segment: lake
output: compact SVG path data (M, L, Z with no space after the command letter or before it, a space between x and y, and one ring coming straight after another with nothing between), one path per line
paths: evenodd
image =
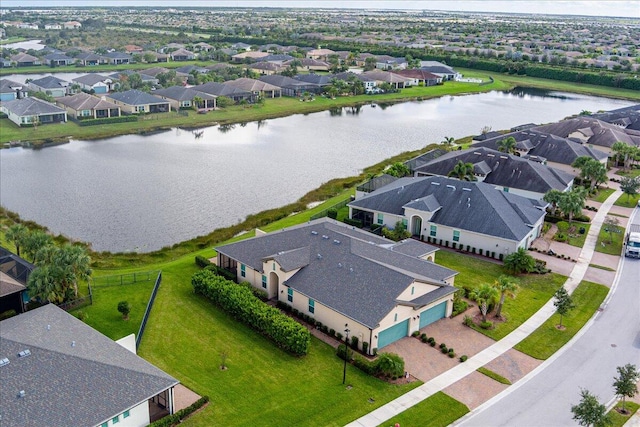
M204 128L202 138L196 138L192 132L178 129L147 136L130 135L95 141L74 140L65 145L37 150L15 148L0 150L0 205L47 227L53 232L91 243L94 250L147 252L177 243L241 221L249 214L291 203L330 179L358 174L364 168L404 151L414 150L442 140L446 136L461 137L479 133L482 127L491 126L493 130L507 129L525 123L549 123L583 111L609 110L631 105L628 101L561 93L517 90L511 93L495 92L396 104L385 108L368 106L293 116L232 126Z

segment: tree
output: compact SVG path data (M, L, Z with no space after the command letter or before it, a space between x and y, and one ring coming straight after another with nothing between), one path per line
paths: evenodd
M557 210L559 201L561 200L564 195L562 191L554 189L547 191L543 197L544 201L551 204L552 215L555 215Z
M74 295L77 299L78 293L78 280L88 280L92 273L90 266L91 262L90 258L86 252L85 249L80 246L67 244L60 249L60 259L61 267L69 270L72 278L71 285L74 291Z
M447 147L451 147L455 142L455 138L453 137L449 137L445 136L443 140L442 142L441 140L441 144L445 145Z
M581 389L581 400L579 404L571 406L571 411L573 414L573 419L577 421L580 426L584 426L603 427L612 424L612 423L606 413L606 407L598 402L597 398L586 389Z
M526 272L532 271L535 266L535 260L532 256L527 253L526 249L520 247L514 252L506 256L504 260L504 265L507 270L512 273L516 275Z
M482 284L472 291L470 295L471 299L478 303L480 311L482 315L483 322L487 322L486 318L488 310L489 305L496 302L499 295L499 292L497 288L488 284Z
M130 304L126 301L120 301L117 306L117 310L121 313L124 320L128 320L131 309Z
M514 137L508 137L498 142L498 151L503 152L509 154L513 154L515 151L515 149L517 142Z
M392 176L397 177L403 177L409 175L411 172L408 166L401 162L397 162L393 164L386 170L386 173Z
M149 52L146 52L142 57L143 61L147 63L151 63L156 61L156 57L153 53Z
M49 266L43 266L33 270L29 276L27 284L27 289L30 297L43 301L47 301L53 303L60 303L64 301L64 293L60 284L57 273Z
M494 285L500 293L500 298L496 312L495 318L501 318L501 310L503 306L506 296L510 296L511 298L515 298L516 293L519 288L513 278L505 275L500 275L494 284Z
M377 59L374 57L367 57L365 60L364 71L370 71L376 68Z
M459 160L452 170L448 173L447 177L452 177L458 179L462 181L476 181L477 179L474 174L474 167L472 163L464 163Z
M614 231L616 231L619 224L619 221L617 217L610 216L606 216L605 220L604 221L605 229L609 234L610 238L609 243L613 243L613 239L612 235Z
M28 228L21 224L14 224L8 228L5 236L7 240L13 243L16 249L16 254L20 257L20 248L24 243L29 233Z
M575 307L571 297L567 291L564 287L560 287L554 294L555 299L553 304L556 308L556 312L560 315L560 320L559 329L563 329L562 321L564 316L571 310Z
M637 383L640 379L640 373L635 365L631 364L625 364L627 365L617 367L619 377L614 377L614 381L613 385L617 396L622 397L622 413L626 413L625 405L627 397L632 398L638 391Z
M580 177L590 182L589 188L592 189L597 185L607 181L606 166L599 162L599 161L588 156L580 156L573 162L572 166L581 170Z
M573 217L576 215L580 215L584 206L586 198L586 190L581 187L577 187L568 192L564 193L558 203L558 206L564 215L568 216L569 222L572 223Z
M411 237L411 233L407 231L406 227L402 221L396 221L395 225L393 230L388 230L385 226L382 231L384 236L395 241L399 241Z
M26 257L33 261L35 260L36 254L42 247L52 244L53 240L51 236L40 230L35 230L27 234L23 242L23 251Z
M623 192L623 193L627 195L627 203L629 203L631 197L637 195L640 188L640 177L623 177L620 182L620 188Z

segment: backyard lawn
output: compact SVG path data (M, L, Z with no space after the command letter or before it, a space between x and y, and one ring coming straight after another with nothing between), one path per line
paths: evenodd
M518 344L514 348L537 359L543 360L549 357L569 341L585 324L593 315L604 300L609 290L606 286L586 281L582 281L571 296L576 307L563 317L562 324L567 329L561 330L556 328L560 321L560 316L555 314L530 335Z
M506 298L502 312L502 316L506 318L506 322L495 322L495 329L485 330L478 327L477 330L495 340L503 338L523 323L547 302L567 278L554 272L544 275L530 274L518 276L517 280L520 288L515 299ZM436 263L455 270L459 272L455 279L455 285L460 288L465 287L473 288L484 283L492 284L501 274L505 274L502 264L444 250L440 250L436 255ZM476 314L478 308L473 308L465 314L472 315ZM488 314L487 320L493 321L492 315Z

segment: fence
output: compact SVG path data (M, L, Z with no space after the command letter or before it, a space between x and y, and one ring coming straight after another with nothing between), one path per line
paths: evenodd
M156 270L156 271L141 272L118 275L97 277L92 279L95 287L105 286L120 285L130 284L142 281L151 281L156 279L160 272Z
M332 209L338 210L345 206L352 201L350 197L330 207L315 214L310 217L310 220L313 220L328 216L328 211Z
M66 311L69 311L78 308L93 304L93 301L91 285L89 283L88 288L89 293L87 296L75 299L76 300L69 301L58 305L58 307Z
M162 278L162 273L163 272L159 271L157 276L153 290L150 298L148 302L138 333L136 337L136 349L138 349L144 333L149 315L153 306L157 292L159 288Z

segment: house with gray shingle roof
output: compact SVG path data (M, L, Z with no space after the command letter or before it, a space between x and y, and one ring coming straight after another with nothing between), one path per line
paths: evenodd
M75 59L76 59L76 63L82 66L93 66L98 65L110 63L109 62L108 58L91 52L84 52L77 55Z
M6 79L0 79L0 101L7 101L25 97L28 96L28 89L26 85L21 83Z
M478 181L493 185L496 189L506 192L511 192L525 197L541 200L545 193L552 189L558 190L563 192L571 189L575 176L561 170L553 168L538 162L484 147L480 147L459 151L453 151L436 158L415 169L415 176L447 176L459 161L474 165L475 176ZM482 163L486 164L476 168L475 165Z
M457 289L452 285L457 272L433 263L436 247L413 240L395 242L329 219L325 218L239 242L217 247L218 265L237 274L238 280L245 281L266 292L269 298L291 306L336 331L342 331L346 324L352 336L358 337L360 349L365 341L370 353L451 314L453 295Z
M110 64L115 65L128 64L132 62L132 56L128 54L120 52L114 52L116 51L112 52L107 52L104 56L108 60Z
M243 100L247 100L249 102L253 102L256 100L256 96L252 92L223 83L213 82L210 82L191 87L196 90L220 97L223 96L230 98L236 103L238 103Z
M283 96L288 96L297 97L302 96L305 92L314 93L322 93L322 88L318 85L294 79L290 77L279 75L268 75L266 76L261 76L259 80L270 84L280 88Z
M173 86L168 88L152 91L153 95L168 101L173 109L177 111L177 110L195 107L199 109L215 109L217 96L193 89L180 86Z
M161 98L139 90L133 89L128 91L111 93L105 98L120 107L122 111L133 114L156 113L169 112L171 109L169 102Z
M97 94L104 94L108 92L113 89L113 81L111 78L95 73L91 73L72 79L72 82L80 85L81 89L87 91L92 91Z
M34 66L41 65L41 61L36 57L32 55L22 52L20 52L10 57L11 61L15 63L17 67Z
M121 113L120 107L113 103L93 95L83 92L74 95L57 99L56 103L67 110L68 115L78 120L87 119L94 119L114 117L119 117Z
M67 121L67 115L65 110L46 101L30 97L3 102L0 106L0 112L6 113L9 119L19 126L27 126L37 124L43 124L65 122Z
M251 92L255 96L261 96L267 98L281 97L281 89L277 86L275 86L264 81L248 78L238 78L238 79L227 81L224 84L228 86L234 87L244 91Z
M68 426L138 426L147 425L151 422L150 413L157 409L165 414L174 413L173 389L180 382L138 356L132 351L108 338L78 319L52 304L0 321L0 359L5 361L0 366L2 385L0 389L0 414L3 427L41 426L49 425Z
M415 238L444 246L501 259L519 248L528 248L533 240L540 235L544 219L546 203L497 190L491 185L479 182L469 182L436 176L401 178L368 194L363 195L349 204L351 218L361 220L364 226L379 225L392 229L400 220Z
M42 92L46 94L55 98L61 97L65 96L68 92L70 84L68 81L59 78L52 75L50 75L39 79L33 80L28 84L29 88L33 91L38 92Z
M26 289L28 279L35 266L22 258L11 252L5 248L0 246L0 314L5 315L12 310L17 314L22 313L26 311L26 304L30 301Z
M551 167L562 170L576 176L580 175L580 170L571 166L576 159L584 156L592 158L602 163L606 166L608 157L607 153L569 139L543 132L531 129L514 132L487 139L483 141L474 143L472 147L485 147L493 149L498 149L500 141L509 137L513 137L516 141L515 151L523 158L545 164Z
M74 58L70 57L63 53L54 53L56 52L45 55L43 58L45 64L52 66L65 66L73 64L76 60Z

